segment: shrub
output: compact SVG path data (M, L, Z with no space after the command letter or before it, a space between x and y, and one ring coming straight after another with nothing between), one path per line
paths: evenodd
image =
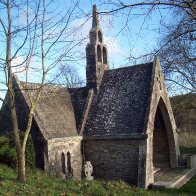
M17 164L16 165L17 161L17 157L16 152L14 148L9 146L9 143L5 143L2 145L0 145L0 162L3 163L7 164L10 167L15 168ZM1 137L2 140L3 139L6 141L7 138L2 138L2 137L6 137L4 136Z
M18 168L17 167L17 156L15 148L14 136L13 133L9 133L9 134L4 136L0 136L0 162L5 164L14 169ZM26 165L30 167L30 168L34 168L35 166L35 152L33 142L31 135L29 135L26 148ZM23 141L24 136L24 132L20 132L20 137Z

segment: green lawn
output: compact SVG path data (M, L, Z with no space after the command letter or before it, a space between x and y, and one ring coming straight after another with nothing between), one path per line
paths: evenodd
M180 152L183 154L196 154L196 147L180 147Z
M27 183L23 184L16 181L16 174L13 169L9 168L5 165L0 164L0 195L23 195L27 196L34 195L71 195L175 195L196 195L196 176L193 178L185 185L179 190L175 189L167 189L162 191L148 190L140 189L129 185L121 181L99 181L95 180L88 182L83 180L79 181L69 180L65 181L60 179L49 176L42 171L36 169L34 170L27 170Z

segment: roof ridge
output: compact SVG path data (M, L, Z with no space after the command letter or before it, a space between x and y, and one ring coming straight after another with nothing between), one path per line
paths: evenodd
M122 69L126 69L133 68L140 66L148 65L149 64L153 64L153 62L147 62L149 63L144 63L140 64L130 65L125 67L121 67L112 69L104 70L107 71L114 71Z
M30 82L20 81L20 80L18 81L22 84L27 84L28 86L28 84L32 85L36 85L39 86L43 84L34 82ZM49 83L45 83L44 86L48 86L55 87L68 88L66 87L61 86L63 85Z

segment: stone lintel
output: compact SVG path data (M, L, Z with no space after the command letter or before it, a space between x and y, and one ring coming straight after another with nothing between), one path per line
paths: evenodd
M122 139L145 139L147 138L147 134L133 134L131 135L106 135L102 136L104 135L87 136L83 136L83 139L86 140L110 140L117 139L115 140Z
M84 138L81 136L72 136L68 137L64 137L56 138L52 138L47 140L48 142L48 143L56 141L56 142L61 141L74 140L81 140Z

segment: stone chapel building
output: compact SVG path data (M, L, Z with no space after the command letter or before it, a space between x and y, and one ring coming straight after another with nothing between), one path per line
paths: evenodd
M157 168L176 168L178 164L179 149L175 122L165 84L159 60L156 56L153 62L110 70L108 63L108 51L103 39L103 34L99 24L98 15L94 5L92 28L90 31L90 41L86 48L86 57L87 61L86 72L87 83L86 87L76 88L69 88L53 85L45 85L42 93L42 97L37 106L34 115L31 132L35 148L36 156L36 163L38 167L52 174L79 179L83 178L83 163L86 161L91 161L93 168L93 175L95 179L122 180L140 187L145 187L154 182L154 173ZM39 85L34 83L27 83L20 81L14 75L15 89L16 95L15 100L20 130L25 130L26 122L29 110L29 100L27 89L31 89L31 94L34 94ZM0 115L0 134L5 134L12 130L9 107L6 101L9 102L7 94L5 98L5 105L1 108Z

